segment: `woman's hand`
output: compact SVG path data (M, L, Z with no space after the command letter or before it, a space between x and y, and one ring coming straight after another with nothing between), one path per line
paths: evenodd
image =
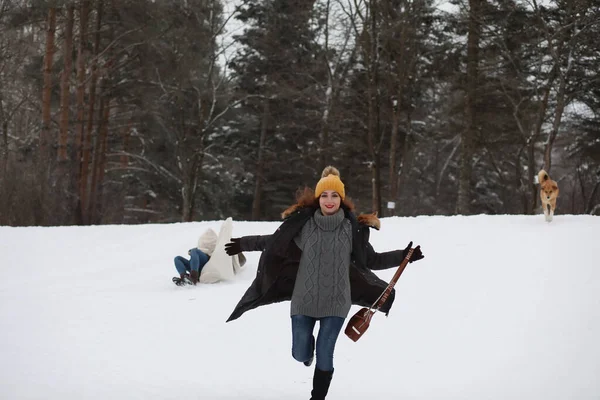
M413 252L409 260L409 263L422 259L424 256L420 248L419 244L416 248L414 248ZM409 250L411 249L413 243L412 240L404 250L403 253L404 257L407 255Z
M241 238L231 238L230 242L226 244L225 245L225 250L228 255L231 256L238 254L242 252L241 245Z

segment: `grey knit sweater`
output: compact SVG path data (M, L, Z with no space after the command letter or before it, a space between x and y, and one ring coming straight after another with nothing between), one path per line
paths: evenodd
M336 214L329 216L322 215L321 211L317 210L314 215L304 226L295 240L302 253L291 301L291 315L304 315L316 318L331 316L346 317L351 307L351 298L349 272L352 247L352 235L351 222L344 217L344 212L341 208Z

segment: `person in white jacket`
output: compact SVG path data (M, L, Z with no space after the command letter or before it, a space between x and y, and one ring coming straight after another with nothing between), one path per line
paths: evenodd
M179 277L174 277L173 281L176 285L181 286L188 284L196 285L198 283L202 269L208 262L211 256L214 251L217 240L217 236L215 232L209 228L199 237L197 247L189 250L190 261L181 256L176 256L174 261Z
M214 283L222 281L233 280L240 271L246 260L244 254L240 253L233 256L228 255L225 251L224 245L230 241L233 228L233 222L231 216L223 222L218 235L213 230L209 228L199 237L197 247L189 250L190 260L180 256L175 257L174 262L179 275L173 278L173 282L178 286L182 286L190 284L195 285L198 283Z

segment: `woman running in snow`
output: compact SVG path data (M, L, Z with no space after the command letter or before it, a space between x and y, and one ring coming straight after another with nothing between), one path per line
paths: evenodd
M375 215L355 215L353 204L346 198L344 185L336 168L330 166L325 168L315 190L308 188L299 196L298 202L283 213L284 223L271 235L234 238L225 246L228 254L233 255L243 251L262 251L255 279L230 316L228 322L237 319L245 312L260 306L291 299L292 355L296 360L310 367L316 354L316 363L313 379L312 400L326 399L334 371L333 358L336 342L352 305L371 306L386 288L387 283L378 278L371 270L387 269L399 265L412 244L405 249L379 253L375 252L369 241L370 228L379 229L380 223ZM388 313L394 299L393 291L380 311ZM424 257L418 245L410 258L410 263ZM316 321L320 321L316 341L313 334Z

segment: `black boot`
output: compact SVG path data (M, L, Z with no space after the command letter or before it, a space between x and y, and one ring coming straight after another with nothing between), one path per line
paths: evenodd
M315 368L313 380L313 389L311 392L311 400L324 400L328 392L332 377L334 371L322 371L317 368Z
M177 286L184 286L189 284L190 286L192 283L192 282L189 278L191 277L186 273L182 273L184 274L180 274L180 277L173 277L172 280Z
M192 284L195 285L198 283L199 279L199 271L195 270L192 270L190 274L190 279Z

